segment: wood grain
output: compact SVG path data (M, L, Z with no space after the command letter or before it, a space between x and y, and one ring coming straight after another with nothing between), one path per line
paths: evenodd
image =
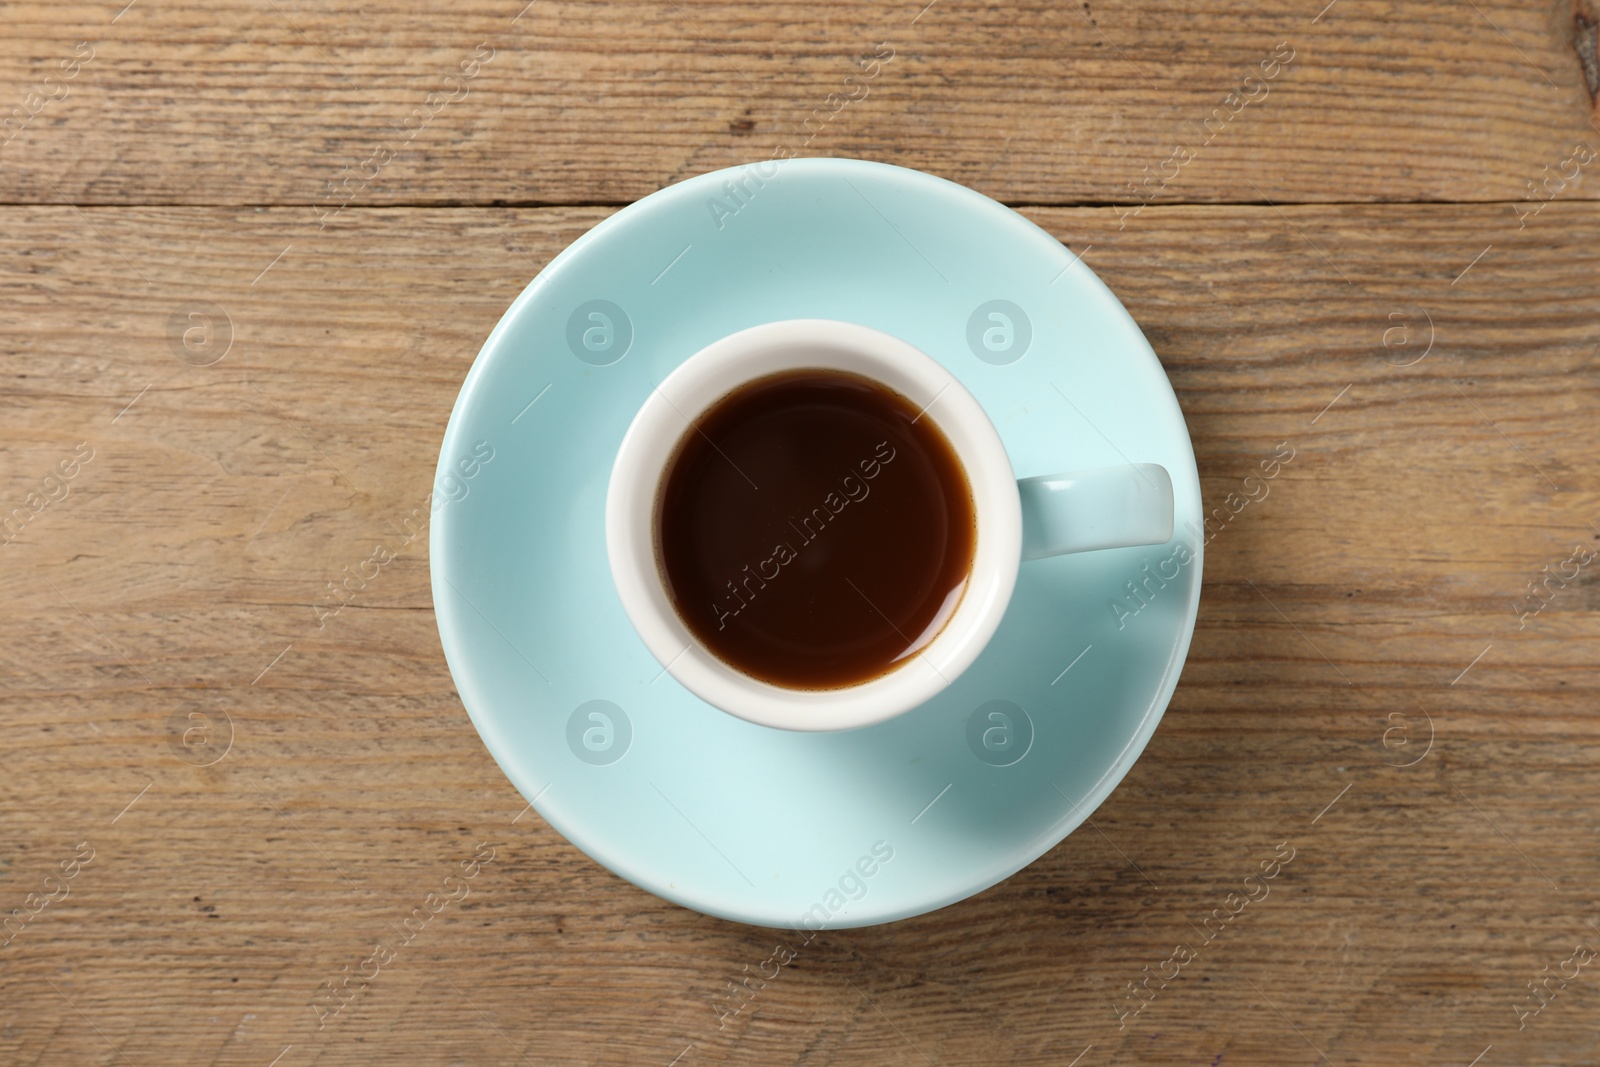
M0 4L0 124L0 202L98 204L376 206L419 204L621 204L703 170L786 154L861 156L931 171L1013 204L1522 200L1583 143L1597 145L1594 0L1447 5L1408 0L1273 0L1264 5L1167 0L969 5L954 0L807 4L632 0L603 4L470 0L430 8L397 0L366 2L138 0L134 3L29 0ZM1552 180L1563 198L1595 198L1593 173L1578 181ZM83 44L93 53L69 79L62 68ZM858 59L893 54L862 81ZM1280 45L1293 60L1261 77Z
M1597 938L1600 570L1588 568L1524 626L1510 604L1577 545L1599 546L1600 214L1586 204L1554 203L1522 230L1508 204L1042 208L1028 214L1085 256L1145 328L1172 378L1193 435L1208 504L1219 504L1282 441L1296 457L1210 544L1198 631L1177 695L1149 749L1090 825L1004 884L929 917L819 937L725 1029L714 1011L726 982L761 964L788 935L709 919L665 903L606 873L529 812L486 754L455 695L433 624L423 538L409 544L368 595L317 629L320 587L424 499L447 413L480 342L529 277L609 208L351 208L320 232L301 207L0 207L0 515L22 504L80 441L94 454L0 551L1 912L17 907L87 841L94 859L0 951L0 1063L305 1064L1239 1064L1462 1063L1592 1062L1595 981L1586 971L1518 1031L1527 985ZM352 1005L319 1030L312 1002L482 842L494 847L468 897L439 916ZM1251 905L1123 1030L1113 1011L1282 841L1296 852L1269 898ZM203 302L226 312L232 347L209 367L175 358L168 318ZM233 748L209 767L178 739L202 721Z
M433 1064L1416 1064L1596 1063L1596 972L1534 997L1529 988L1599 939L1600 564L1535 601L1527 587L1600 541L1600 186L1580 147L1599 148L1596 0L1441 5L1409 0L1016 4L625 2L0 2L0 753L0 1064ZM1193 437L1207 504L1227 516L1258 460L1284 445L1295 457L1209 544L1199 624L1180 686L1151 746L1090 824L1005 883L928 917L817 937L739 1016L719 1026L723 992L793 935L709 919L660 901L597 867L524 807L470 728L438 646L422 537L396 532L428 493L438 441L471 358L515 294L561 249L619 205L704 170L789 153L867 157L932 171L1015 205L1084 256L1144 327L1171 376ZM469 895L440 914L348 1008L319 1020L317 999L461 864L487 851ZM1295 851L1282 876L1138 1011L1128 984L1159 972L1280 842ZM323 583L391 537L400 553L361 597L319 626ZM184 347L191 312L209 316L214 332Z

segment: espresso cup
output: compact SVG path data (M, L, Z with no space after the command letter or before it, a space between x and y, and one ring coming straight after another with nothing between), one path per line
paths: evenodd
M1005 446L983 408L943 365L902 339L864 326L832 320L798 319L760 325L724 337L686 359L659 384L636 413L613 463L606 499L606 545L614 584L628 618L653 656L684 687L713 706L755 724L798 731L835 731L867 726L899 715L933 698L975 661L999 626L1011 598L1022 561L1069 553L1167 543L1173 534L1173 489L1167 470L1149 462L1016 480ZM680 441L703 413L750 381L805 368L863 376L908 399L931 418L963 465L976 527L970 571L959 601L935 635L888 672L853 685L827 689L792 689L752 677L719 658L693 635L678 613L664 579L656 517L664 473Z

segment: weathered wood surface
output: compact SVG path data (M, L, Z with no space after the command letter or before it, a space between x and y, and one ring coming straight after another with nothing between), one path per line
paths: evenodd
M1594 0L1546 3L1033 4L436 3L0 2L0 523L0 911L38 912L0 931L0 1064L746 1064L1573 1064L1600 1061L1595 968L1574 948L1599 945L1600 560L1528 593L1600 544L1600 229L1595 122ZM969 901L902 924L822 935L723 1028L726 982L761 966L785 935L705 918L662 902L598 868L537 819L494 766L462 711L439 648L420 537L359 598L318 629L324 581L361 560L425 498L449 408L483 338L530 276L615 206L698 172L791 150L915 165L1015 204L1081 253L1121 297L1162 356L1190 424L1208 505L1224 507L1259 460L1286 442L1296 456L1211 542L1194 647L1171 708L1143 758L1088 826L1020 874ZM483 842L495 851L454 903L321 1030L312 1003ZM1296 851L1280 879L1134 1017L1127 985L1158 971L1281 841ZM193 311L225 324L198 350L172 342ZM1283 44L1294 51L1271 79L1245 84Z
M1270 0L1265 5L1113 0L974 5L955 0L806 4L648 0L598 4L481 0L454 3L164 0L43 0L0 4L0 123L1 202L130 204L388 206L422 203L620 204L698 172L783 152L862 156L932 171L1012 204L1091 204L1113 202L1520 200L1595 131L1597 0L1558 0L1533 6L1486 0L1449 4L1404 0ZM1590 173L1563 196L1596 196ZM1182 167L1167 162L1182 147L1195 153Z
M0 786L0 904L14 909L86 841L94 859L0 951L0 1060L9 1063L536 1063L1071 1063L1213 1063L1339 1063L1462 1063L1585 1063L1598 1056L1593 979L1584 971L1520 1032L1514 1007L1596 933L1598 565L1524 621L1511 608L1531 580L1599 540L1600 215L1583 205L1555 204L1522 231L1504 205L1149 208L1122 224L1117 209L1043 209L1032 217L1086 255L1144 326L1169 370L1191 426L1208 502L1220 503L1279 441L1296 457L1211 543L1197 637L1174 703L1148 751L1088 828L1012 879L966 903L890 927L826 934L724 1030L713 1011L727 980L765 961L782 935L695 916L602 871L531 814L494 766L460 708L438 645L421 539L322 631L313 613L325 578L364 556L427 492L438 438L476 347L528 276L608 209L351 209L334 235L308 237L301 210L21 207L0 210L2 500L9 513L82 441L94 454L0 552L0 742L9 764ZM485 840L496 849L466 899L443 915L321 1032L311 999ZM1277 885L1120 1032L1113 1009L1282 841L1297 851ZM211 367L180 363L166 338L169 313L205 300L227 312L233 347ZM208 722L214 748L181 745L182 730ZM212 767L195 767L220 745L231 720L232 751Z

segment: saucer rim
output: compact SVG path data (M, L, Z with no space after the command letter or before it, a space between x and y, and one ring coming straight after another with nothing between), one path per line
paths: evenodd
M683 891L634 864L629 851L586 834L577 808L570 818L557 803L541 806L537 801L550 787L530 782L516 760L526 760L487 713L473 710L494 704L470 669L463 619L447 575L451 536L448 523L430 523L429 568L436 623L451 676L468 716L498 766L532 808L572 846L615 875L663 899L713 917L771 929L800 929L761 905L759 893L725 900ZM915 899L899 906L842 913L821 929L861 928L925 915L978 895L1030 866L1078 828L1101 806L1136 763L1169 707L1193 641L1203 583L1204 539L1197 536L1192 547L1194 578L1159 686L1144 708L1138 726L1079 802L1067 800L1068 810L1022 845L1009 849L956 889ZM442 475L468 432L463 412L476 405L489 365L499 359L512 324L529 312L558 275L610 231L703 187L715 188L720 181L758 164L748 163L697 175L653 192L601 220L552 258L506 309L482 345L455 399L440 448L436 479ZM833 157L800 157L774 162L808 175L889 173L936 188L988 215L1012 240L1047 242L1065 270L1081 258L1031 219L973 189L926 172L868 160ZM1119 317L1168 385L1164 395L1183 430L1181 440L1196 501L1201 499L1192 436L1165 369L1136 320L1091 268L1077 284L1088 284L1105 314Z

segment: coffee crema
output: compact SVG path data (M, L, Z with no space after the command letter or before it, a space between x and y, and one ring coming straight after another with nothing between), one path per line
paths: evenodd
M692 634L715 656L750 677L790 689L823 690L858 685L899 667L933 639L958 606L972 567L976 536L975 508L965 469L934 420L898 393L864 376L824 368L784 371L749 382L720 399L694 421L666 465L656 501L655 531L658 566L675 609Z

